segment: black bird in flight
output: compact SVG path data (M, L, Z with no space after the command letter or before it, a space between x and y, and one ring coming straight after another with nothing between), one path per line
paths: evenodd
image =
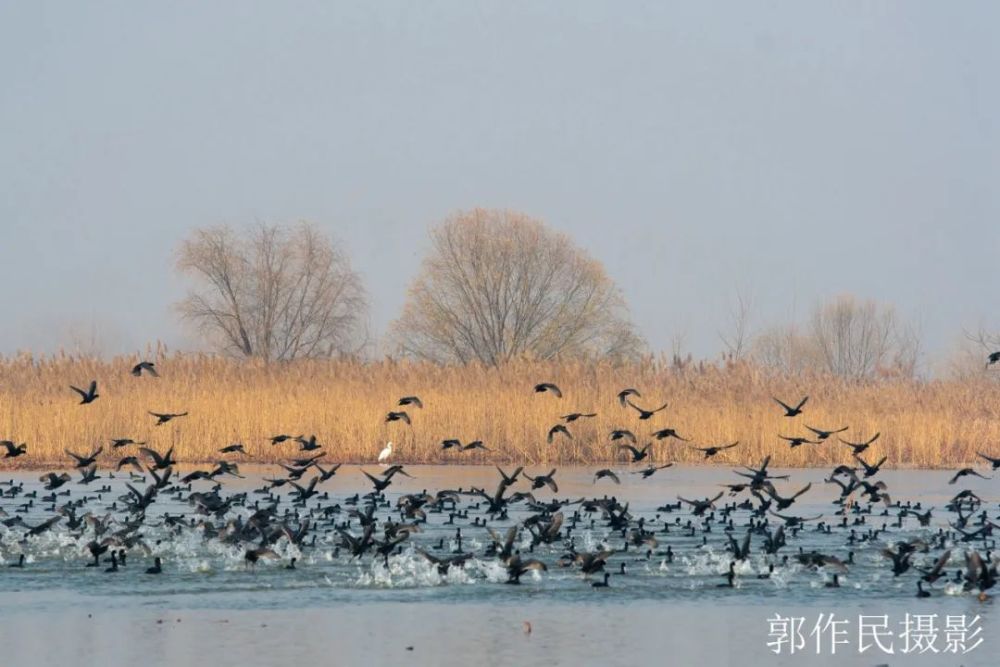
M20 445L16 445L13 441L5 440L0 441L0 446L3 446L6 450L5 458L14 458L22 455L26 453L27 449L26 443L21 443Z
M800 446L804 444L820 444L820 440L813 441L803 437L789 437L778 434L780 435L778 437L789 442L790 444L790 448L795 448Z
M802 413L802 408L809 398L809 396L805 396L795 407L792 407L780 400L774 397L771 398L784 408L786 414L783 416L789 417L793 417Z
M738 445L740 441L736 441L730 444L706 447L705 448L699 447L691 447L696 450L704 452L704 458L709 458L715 456L720 452L727 449L732 448Z
M1000 363L1000 351L996 351L989 354L987 360L986 367L988 367L995 364Z
M671 428L664 428L653 433L651 436L659 440L671 437L683 441L689 441L682 437L677 433L675 429Z
M85 468L96 462L97 458L103 451L103 447L99 446L88 455L84 456L79 455L66 449L64 450L66 454L76 460L75 468Z
M603 478L608 478L612 480L615 484L620 484L620 480L616 474L612 470L608 469L601 469L596 472L594 478L594 483Z
M635 396L641 398L641 395L639 391L633 388L628 388L621 391L617 394L619 402L623 408L627 407L628 401L628 396Z
M386 415L385 422L404 421L407 425L411 425L411 421L409 416L407 412L403 411L391 411Z
M581 418L591 418L596 416L596 413L570 413L570 414L559 417L567 423L571 423Z
M562 393L558 386L552 383L540 383L534 386L534 391L537 393L542 393L547 391L553 393L557 398L562 398Z
M991 479L988 477L986 477L976 471L972 468L964 468L957 471L953 477L949 480L948 484L952 485L956 483L960 478L971 475L979 477L983 479Z
M626 400L627 405L638 411L640 420L648 420L655 414L665 409L668 404L666 403L656 409L650 410L646 410L636 405L630 401Z
M144 371L153 376L154 377L159 377L158 373L155 368L155 364L153 362L141 361L131 369L131 374L136 377L140 377Z
M976 452L980 457L988 461L992 465L992 469L995 470L1000 469L1000 458L994 458L980 452Z
M652 445L651 443L645 445L641 450L631 445L622 444L618 445L618 451L627 450L630 452L633 464L639 462L645 459L649 454L649 450Z
M413 405L417 407L422 409L424 407L422 402L420 398L416 396L406 396L399 399L398 404L400 406L406 406Z
M852 448L854 455L860 454L867 450L873 442L874 443L880 436L880 432L878 432L867 441L857 443L849 442L839 438L840 442Z
M149 414L157 418L156 426L162 425L168 422L177 417L187 416L189 412L177 413L156 413L149 410Z
M818 440L822 441L827 439L832 435L844 432L850 428L846 426L842 428L833 430L825 430L816 428L806 425L805 427L817 436Z
M80 404L89 404L95 400L100 396L97 392L97 384L96 380L92 380L89 385L87 392L75 386L70 386L71 389L80 395L81 399Z
M572 435L566 426L562 424L555 424L548 432L547 437L547 441L550 445L552 443L556 434L559 433L570 439L574 439Z

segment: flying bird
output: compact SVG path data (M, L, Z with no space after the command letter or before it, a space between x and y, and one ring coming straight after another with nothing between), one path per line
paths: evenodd
M715 456L720 452L734 447L738 445L740 441L736 441L730 444L706 447L691 447L695 450L704 452L704 458L706 459Z
M952 485L956 483L960 478L967 476L975 476L979 477L983 479L992 479L979 473L972 468L964 468L957 471L953 477L949 480L948 484Z
M157 418L155 426L159 426L165 424L175 418L187 416L189 412L177 413L156 413L149 410L149 414Z
M601 469L596 472L594 478L594 483L603 478L608 478L612 480L615 484L620 484L620 479L612 470L608 469Z
M628 404L628 396L635 396L641 398L641 395L639 391L633 388L628 388L621 391L617 394L618 399L620 403L621 407L625 408Z
M785 411L785 417L793 417L802 413L802 408L809 398L809 396L805 396L795 407L792 407L780 400L774 397L772 397L775 402L782 406Z
M816 435L819 441L825 440L831 436L846 431L849 427L846 426L840 429L826 430L816 428L806 425L805 427Z
M407 412L403 411L389 411L385 418L385 422L404 421L407 425L411 425L411 421L409 416Z
M155 364L153 362L141 361L131 369L131 374L136 377L140 377L144 371L153 376L154 377L159 377L158 373L155 368Z
M555 435L560 433L569 439L573 439L572 435L566 426L562 424L556 424L548 431L547 436L547 441L550 445L553 442Z
M400 406L406 406L413 405L421 409L424 407L422 402L420 398L416 396L406 396L399 399L398 404Z
M878 432L867 441L857 443L853 442L849 442L839 438L840 442L850 447L854 450L852 454L856 455L861 454L869 448L871 444L875 442L880 436L880 432Z
M562 415L560 418L564 420L567 423L571 423L581 418L589 418L596 417L598 413L571 413L567 415Z
M978 456L988 461L991 465L993 470L1000 469L1000 458L994 458L980 452L977 452Z
M648 420L657 413L665 409L669 405L665 403L661 406L652 410L647 410L636 405L626 399L627 405L638 411L640 420Z
M75 386L69 386L72 390L80 395L81 399L80 404L88 404L94 401L100 396L97 392L97 384L96 380L92 380L89 385L87 392Z
M682 437L672 428L665 428L654 432L651 436L659 440L667 438L674 438L681 441L688 441L687 439Z
M540 383L535 385L534 390L537 393L542 393L547 391L553 393L557 398L562 398L562 393L558 386L552 383Z

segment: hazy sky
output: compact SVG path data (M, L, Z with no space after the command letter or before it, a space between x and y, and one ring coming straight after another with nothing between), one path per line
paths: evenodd
M170 307L185 288L173 271L171 253L191 228L222 222L313 220L345 243L371 294L376 333L397 314L425 249L427 227L456 210L477 206L517 208L567 232L605 264L631 304L634 318L654 348L667 350L678 336L695 355L715 355L735 289L754 293L757 325L803 317L817 300L846 291L888 302L921 324L931 354L945 352L965 327L1000 326L1000 39L1000 4L989 2L735 2L731 3L505 2L118 2L12 2L0 4L0 353L51 349L84 332L96 333L106 351L132 351L157 338L175 347L191 348Z

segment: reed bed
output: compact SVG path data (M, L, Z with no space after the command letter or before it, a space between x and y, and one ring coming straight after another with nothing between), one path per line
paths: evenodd
M268 439L275 434L316 435L329 461L372 462L388 440L394 442L394 461L418 463L625 464L629 458L608 441L611 429L629 428L644 445L654 430L670 426L692 443L663 440L652 445L652 461L703 462L703 455L687 446L741 442L710 460L728 466L756 463L769 453L776 466L824 466L850 462L851 450L833 437L823 444L791 448L776 435L809 435L803 424L824 428L851 426L844 439L863 440L880 431L882 435L866 455L871 462L886 454L889 467L944 467L975 462L977 450L1000 454L1000 387L995 382L897 379L859 382L824 376L782 376L750 364L700 364L678 367L658 358L634 365L572 362L546 363L523 361L496 368L478 366L448 367L405 361L370 362L315 360L269 365L202 355L161 355L155 362L161 377L134 377L128 372L137 359L127 356L105 361L61 355L45 358L27 356L0 359L0 438L28 443L28 455L0 461L1 467L69 465L64 448L83 453L103 444L102 465L111 465L121 456L135 453L134 445L112 452L109 439L130 437L161 451L173 446L180 462L199 463L221 459L218 449L234 442L244 443L249 456L225 456L238 461L276 462L298 454L294 441L273 447ZM650 409L668 401L670 407L647 421L639 421L636 411L620 407L616 395L624 387L636 387L643 395L636 402ZM545 442L549 428L570 412L598 412L598 417L568 424L574 438ZM383 420L401 396L420 395L425 409L407 408L413 425ZM481 439L490 451L441 451L444 438ZM82 406L68 385L84 386L96 378L101 398ZM809 394L803 415L786 419L772 395L792 403ZM532 386L543 381L559 384L565 397L535 393ZM159 427L149 411L191 413Z

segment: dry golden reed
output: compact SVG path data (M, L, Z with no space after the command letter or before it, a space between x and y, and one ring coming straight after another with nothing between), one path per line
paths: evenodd
M266 365L209 356L174 354L156 359L160 378L130 376L133 357L105 361L61 355L39 359L25 355L0 361L0 438L28 443L28 455L0 461L0 466L68 465L64 449L82 452L103 444L102 466L134 452L133 446L110 452L109 439L130 437L162 451L172 446L181 462L198 463L221 459L218 449L234 442L244 443L249 456L235 459L270 463L295 455L299 447L293 441L273 447L268 439L274 434L315 435L324 448L327 461L372 462L387 441L394 441L394 461L430 463L624 463L629 459L608 440L611 429L628 427L644 445L654 430L670 426L699 446L739 441L740 445L711 459L725 465L758 463L767 453L778 466L814 466L850 462L851 449L831 438L825 443L792 449L776 435L809 435L803 424L824 428L851 426L844 439L863 440L880 431L882 436L865 456L871 461L888 455L888 466L946 467L976 461L977 450L1000 455L1000 385L988 382L891 380L856 382L821 376L784 377L748 364L694 365L679 369L660 359L626 366L576 362L515 362L498 369L479 366L447 367L404 361L362 362L318 360ZM670 439L653 444L653 461L700 462L703 458L686 444ZM617 392L633 386L643 394L636 402L650 409L668 401L669 407L646 422L617 403ZM574 438L545 442L549 428L570 412L598 412L598 417L568 424ZM425 409L408 408L413 424L383 421L400 397L415 394L423 400ZM440 442L444 439L482 440L490 451L442 451ZM82 406L68 385L83 387L96 378L101 398ZM786 419L772 395L792 403L809 394L803 415ZM147 411L191 413L157 427ZM563 389L564 398L532 391L537 382L553 382Z

